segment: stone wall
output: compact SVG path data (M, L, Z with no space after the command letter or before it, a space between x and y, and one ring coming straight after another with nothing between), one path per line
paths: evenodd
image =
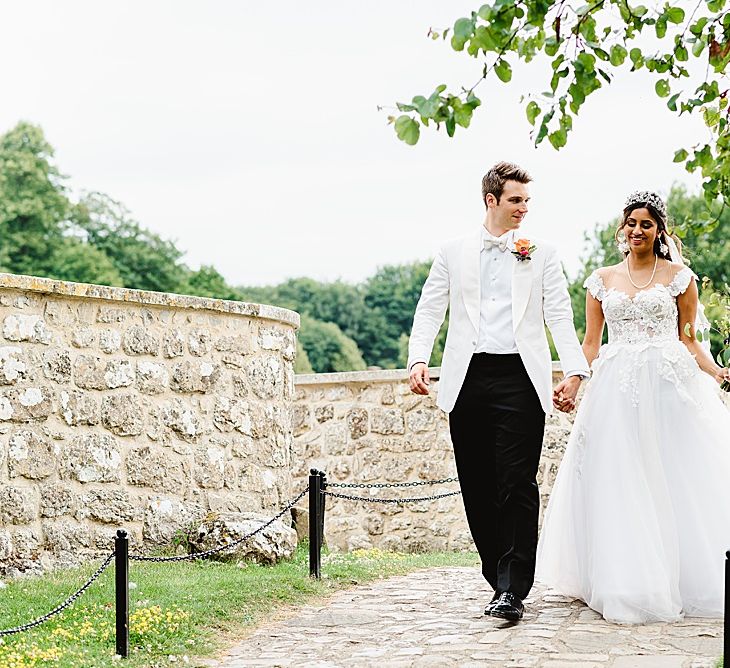
M251 511L271 515L291 496L289 407L292 397L297 313L274 307L88 285L0 274L0 574L74 563L110 550L116 529L123 525L136 543L169 543L175 530L212 511Z
M293 473L296 488L305 485L310 467L326 470L330 482L393 482L440 479L456 476L446 414L436 407L439 370L431 369L431 395L423 397L410 393L406 370L297 375L295 397L292 424L294 438ZM402 505L367 503L328 498L325 524L327 544L342 550L373 547L411 551L468 549L471 543L460 495L438 500ZM548 418L539 474L543 509L546 504L569 433L572 417L559 413ZM458 489L458 482L447 485L380 490L376 495L385 498L401 495L415 497ZM330 490L368 497L369 490ZM554 383L563 376L555 366Z

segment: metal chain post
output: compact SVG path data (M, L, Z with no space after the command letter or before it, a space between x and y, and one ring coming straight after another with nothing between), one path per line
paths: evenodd
M129 562L128 557L129 539L125 530L118 529L115 540L115 572L116 624L116 654L124 658L128 658L129 652Z
M723 634L723 665L726 665L730 659L730 551L725 553L725 618Z
M324 493L320 495L320 513L318 523L320 535L319 541L320 549L320 553L321 555L321 550L324 545L325 518L326 502L326 498ZM328 484L325 471L320 471L321 480L320 485L322 492L326 490Z
M314 468L310 470L309 483L309 563L310 577L321 578L321 552L323 533L323 529L321 525L323 520L323 509L321 508L323 504L322 485L324 474L318 470Z

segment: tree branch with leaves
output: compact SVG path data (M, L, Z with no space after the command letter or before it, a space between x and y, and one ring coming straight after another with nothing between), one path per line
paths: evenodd
M457 20L451 28L428 31L431 39L450 39L451 48L483 61L481 78L473 85L451 93L441 84L429 96L417 95L410 102L396 104L400 115L388 116L399 138L412 146L418 142L422 127L445 127L448 136L453 136L458 126L468 128L475 110L482 104L475 90L493 74L501 83L509 83L512 76L511 60L529 62L541 55L550 59L552 72L544 90L527 95L525 114L533 129L530 135L536 146L547 139L556 150L565 147L575 119L589 95L610 84L618 70L628 67L632 73L644 68L656 76L655 93L666 100L667 108L678 115L700 112L709 131L709 140L688 148L678 146L673 158L690 172L699 171L703 178L703 192L709 210L699 223L709 225L717 218L710 209L713 203L727 204L730 197L730 146L728 93L730 86L725 70L730 60L730 9L725 9L726 0L700 0L695 3L668 3L653 9L620 0L603 0L581 5L564 0L496 0ZM655 40L656 49L647 48L649 33ZM705 67L690 68L693 59Z

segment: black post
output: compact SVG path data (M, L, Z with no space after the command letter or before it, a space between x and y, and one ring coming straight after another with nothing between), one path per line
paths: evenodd
M310 577L321 578L321 556L322 530L320 526L321 522L322 513L320 509L323 497L321 493L322 487L322 477L321 472L316 469L311 469L309 479L309 555Z
M730 551L725 553L725 627L723 632L724 636L723 645L723 666L726 666L730 660Z
M129 543L127 533L124 529L118 529L115 541L115 583L116 605L116 654L124 658L128 658L129 652L129 596L128 573L128 549Z
M320 494L320 504L319 527L319 539L320 553L324 543L324 531L326 503L326 497L324 494ZM320 478L321 476L320 487L322 491L326 489L326 471L320 471Z

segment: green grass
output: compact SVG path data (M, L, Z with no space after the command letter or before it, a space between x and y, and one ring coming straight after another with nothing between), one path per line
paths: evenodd
M152 668L172 665L169 656L177 657L180 665L196 665L194 658L213 654L260 621L288 607L323 598L337 590L372 580L434 566L470 566L479 563L475 554L467 553L398 554L375 550L323 555L323 580L317 581L308 577L307 546L302 545L291 560L270 567L203 561L199 562L162 564L130 562L130 579L136 586L130 590L130 657L123 666ZM112 565L71 608L31 631L5 637L0 645L0 668L32 668L46 666L85 668L111 666L115 649L114 626L114 575ZM8 628L29 621L53 608L83 583L96 568L96 564L88 567L51 573L41 577L13 581L0 591L0 628ZM182 657L189 657L191 663L185 664Z

